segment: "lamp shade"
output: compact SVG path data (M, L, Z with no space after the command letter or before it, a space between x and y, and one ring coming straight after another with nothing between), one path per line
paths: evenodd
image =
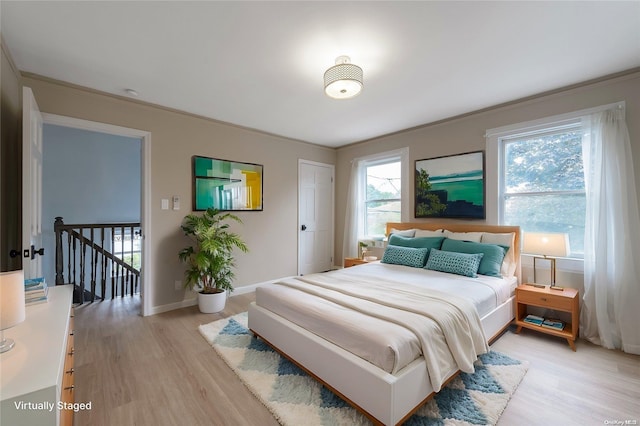
M538 233L524 232L523 247L522 252L525 253L556 257L564 257L568 255L569 251L569 245L568 234L564 233Z
M24 280L23 270L4 272L0 273L0 330L4 330L20 323L25 320L25 303Z
M363 87L363 69L356 65L350 63L350 58L347 56L341 56L336 59L336 65L328 69L324 75L324 83L325 93L330 97L336 99L347 99L355 96L359 94Z

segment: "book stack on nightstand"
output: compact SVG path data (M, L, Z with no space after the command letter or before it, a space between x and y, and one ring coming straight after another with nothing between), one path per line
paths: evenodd
M566 288L562 291L553 290L546 286L532 286L524 284L516 287L516 316L515 323L517 327L516 333L519 333L524 328L535 330L540 332L561 337L566 339L570 347L575 351L575 341L577 337L579 325L579 307L578 290L570 288ZM571 313L571 322L565 322L557 319L545 318L528 313L528 306L532 306Z
M527 323L556 330L563 330L566 324L562 321L557 319L551 319L529 314L522 320Z

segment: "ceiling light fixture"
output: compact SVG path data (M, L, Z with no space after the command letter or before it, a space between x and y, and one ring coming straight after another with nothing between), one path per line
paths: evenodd
M359 66L352 64L348 56L339 56L335 62L336 64L327 70L324 75L324 86L326 95L335 99L346 99L351 98L359 94L363 87L363 70Z

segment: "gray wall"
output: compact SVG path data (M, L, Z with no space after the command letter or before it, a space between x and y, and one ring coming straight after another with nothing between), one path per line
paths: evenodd
M47 254L43 259L43 273L48 283L55 284L55 256L54 221L56 216L61 216L66 224L89 224L113 222L139 222L141 202L141 141L137 139L53 125L45 124L43 128L43 198L42 211L43 245Z
M335 150L249 130L231 125L140 103L34 77L23 77L24 84L32 88L42 111L148 131L152 132L151 161L151 196L152 213L147 234L151 260L151 284L154 290L152 306L156 307L182 300L185 292L174 290L174 280L182 279L183 268L178 262L176 253L186 242L179 229L182 217L190 211L191 190L190 159L195 154L238 161L257 163L265 165L264 212L240 213L245 223L241 230L251 249L249 254L238 256L237 287L295 274L297 270L297 162L299 158L336 165L335 254L337 259L341 258L349 164L353 158L404 147L410 148L410 164L419 159L485 149L485 131L489 129L625 100L627 104L627 115L636 171L640 165L640 122L633 119L640 115L640 71L635 73L539 97L436 124L408 130ZM181 197L183 207L181 211L160 210L160 200L174 195ZM581 274L573 274L566 280L579 286L582 281ZM640 176L636 175L636 185L640 190ZM562 279L562 274L567 272L559 271L558 282ZM413 203L410 199L409 208L413 212ZM413 195L413 181L409 192Z
M336 150L250 130L231 125L80 88L29 76L23 76L23 84L32 88L41 111L66 116L147 131L151 132L150 189L151 214L145 229L145 241L151 261L146 270L153 290L151 306L155 308L182 302L186 295L184 290L174 290L174 280L183 280L184 268L178 261L177 253L188 242L180 230L181 219L191 211L192 186L191 156L198 155L264 165L264 212L242 212L238 214L245 223L237 229L247 242L251 252L237 256L236 288L297 273L297 182L298 158L335 165ZM161 199L180 196L182 208L178 211L161 209Z
M431 125L424 126L337 149L336 178L336 256L342 257L342 237L344 230L344 212L346 208L347 186L351 159L363 156L409 146L410 167L413 169L416 160L481 150L485 150L486 143L484 135L487 130L495 128L622 101L626 101L626 119L630 134L634 161L634 170L640 170L640 121L636 118L640 117L640 70L635 72L622 76L538 97ZM558 281L578 288L582 288L583 276L579 271L566 271L558 271ZM414 222L414 201L410 198L409 207L409 216ZM635 173L636 189L640 192L640 173ZM412 198L414 193L414 181L410 179L410 193ZM523 269L523 277L527 277L531 272ZM492 182L487 182L487 192ZM489 192L486 198L491 199Z

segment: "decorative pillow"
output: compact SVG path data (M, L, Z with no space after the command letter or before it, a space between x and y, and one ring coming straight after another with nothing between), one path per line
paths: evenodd
M434 248L440 249L442 242L445 238L443 237L421 237L409 238L400 236L394 234L389 238L388 245L392 245L396 246L418 248L425 248L429 249Z
M473 254L478 253L483 254L477 273L479 274L497 277L501 277L501 268L506 250L501 246L493 244L488 244L465 241L461 241L447 238L442 242L442 250L453 252Z
M419 268L423 268L430 249L424 248L403 247L388 245L384 253L381 262L389 264L394 264Z
M515 250L513 249L515 242L515 233L484 233L481 240L482 243L495 244L508 248L502 263L501 274L506 277L514 276L517 264L515 257Z
M439 237L437 236L443 237L443 229L439 229L434 231L428 230L426 230L416 229L415 233L415 237Z
M444 236L451 239L467 241L480 242L483 234L483 232L452 232L444 229Z
M471 277L476 277L480 262L483 256L483 253L469 254L443 251L436 249L431 249L429 257L425 268L431 270L456 274Z
M414 237L416 231L415 229L403 230L398 230L394 228L391 228L390 235L397 235L407 237Z

